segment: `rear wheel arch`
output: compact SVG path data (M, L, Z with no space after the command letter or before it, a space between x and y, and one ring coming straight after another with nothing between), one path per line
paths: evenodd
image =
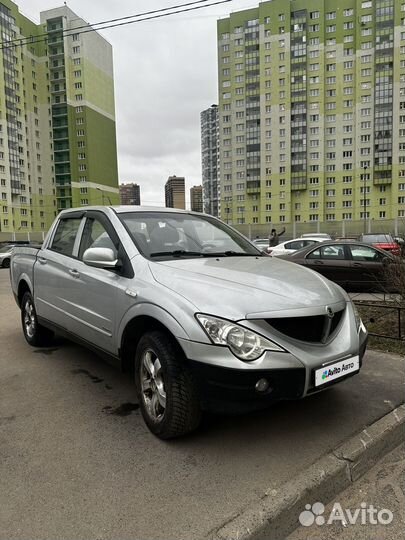
M123 332L121 341L120 352L122 370L125 372L131 372L133 369L133 363L138 343L144 334L154 331L159 331L163 333L168 337L175 347L180 359L186 361L186 356L179 342L172 332L161 322L157 319L148 315L139 315L128 322Z

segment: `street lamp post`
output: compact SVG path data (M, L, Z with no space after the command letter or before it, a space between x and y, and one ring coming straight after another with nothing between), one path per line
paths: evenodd
M364 232L366 235L367 231L367 223L366 206L367 208L366 201L366 182L367 176L366 172L368 169L367 165L363 167L364 175L363 173L364 179L363 177L364 182L363 191L363 200L364 228Z

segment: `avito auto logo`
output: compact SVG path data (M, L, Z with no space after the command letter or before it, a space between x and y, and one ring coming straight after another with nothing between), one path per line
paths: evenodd
M326 380L330 377L337 375L350 369L354 367L354 364L355 363L351 362L347 364L343 364L342 367L335 367L332 369L326 369L322 374L322 380Z

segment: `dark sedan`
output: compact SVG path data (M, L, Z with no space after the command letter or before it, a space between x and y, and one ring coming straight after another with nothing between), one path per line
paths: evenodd
M320 273L332 281L336 282L346 290L355 292L364 291L372 292L383 291L393 291L387 280L388 273L386 269L388 264L394 263L398 260L387 252L363 243L355 242L327 241L315 246L306 247L290 255L282 256L281 258L307 267Z

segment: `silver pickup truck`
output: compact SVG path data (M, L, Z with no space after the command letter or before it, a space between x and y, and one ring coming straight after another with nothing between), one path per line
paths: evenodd
M22 329L27 342L35 347L49 345L54 333L60 333L96 350L132 374L143 417L150 430L160 438L172 438L197 428L203 410L238 411L260 408L280 399L297 399L324 389L359 372L366 347L367 332L352 302L342 289L319 274L295 264L266 256L241 234L219 220L208 215L171 209L128 207L93 207L65 210L56 219L40 249L15 247L11 262L11 279L14 296L21 310Z

